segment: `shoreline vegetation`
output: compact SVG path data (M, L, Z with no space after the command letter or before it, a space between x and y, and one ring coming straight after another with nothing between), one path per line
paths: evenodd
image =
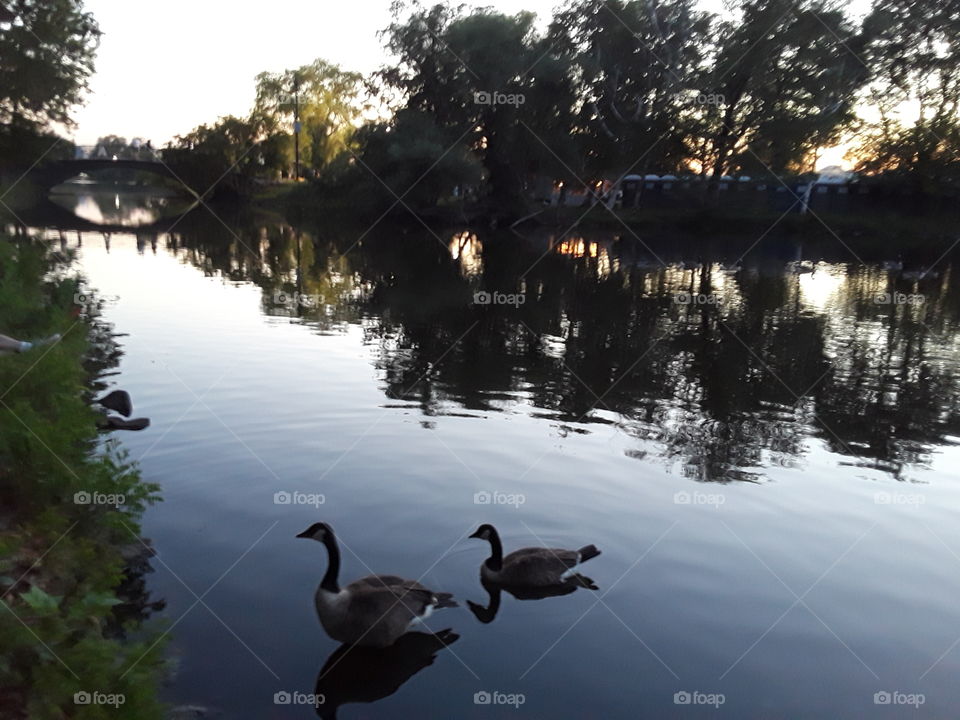
M402 208L386 216L394 221L404 221L413 227L424 227L421 223L444 228L464 225L511 228L521 235L541 229L567 232L608 233L647 240L651 238L701 241L705 234L720 239L729 238L732 251L761 237L809 242L813 246L829 241L835 245L838 238L855 250L868 253L872 250L922 254L947 250L960 236L960 220L944 213L916 213L907 215L901 212L845 213L818 211L805 215L771 210L758 211L702 205L696 207L608 209L599 205L589 209L581 207L558 207L530 204L521 210L510 213L491 212L490 206L451 204L416 213ZM250 203L256 210L286 217L293 225L302 222L315 225L333 219L353 220L375 218L387 209L375 203L349 200L322 194L309 185L288 183L267 187L252 196Z
M82 316L75 300L80 281L69 273L68 260L35 244L0 236L0 329L16 337L37 338L60 332L63 340L49 347L0 357L0 571L0 645L5 649L0 665L0 705L4 719L49 720L67 717L88 720L115 717L162 718L165 710L157 698L165 667L160 629L140 622L162 603L150 603L136 577L148 571L149 544L140 538L139 518L148 505L158 500L158 485L142 481L138 469L115 440L100 441L95 425L97 414L90 404L104 386L99 376L117 363L120 353L110 328L97 320L93 300Z

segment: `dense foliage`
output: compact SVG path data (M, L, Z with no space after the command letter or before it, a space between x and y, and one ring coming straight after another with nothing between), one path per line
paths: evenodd
M108 365L117 348L103 330L74 315L77 286L40 248L2 238L0 242L0 330L18 337L39 337L56 331L65 335L54 347L0 357L0 553L0 703L4 717L40 720L66 717L92 719L117 715L113 706L75 704L75 693L123 694L123 717L158 718L162 713L156 697L162 646L152 634L125 640L124 635L136 627L122 623L117 589L124 579L123 547L140 547L138 518L158 488L141 480L137 470L114 443L98 444L95 413L90 407L91 373ZM124 497L119 506L77 503L76 494Z

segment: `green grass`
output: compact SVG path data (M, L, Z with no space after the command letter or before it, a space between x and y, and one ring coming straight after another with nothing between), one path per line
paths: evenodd
M131 626L118 633L114 607L121 602L115 593L124 575L123 547L138 543L140 514L156 497L158 487L144 482L115 442L98 443L95 412L89 405L92 378L90 369L107 350L90 342L91 322L77 315L74 299L78 281L69 276L65 265L51 260L37 244L17 243L0 236L0 332L22 339L43 337L58 331L65 336L56 346L0 357L0 604L0 703L5 717L44 720L59 718L162 718L164 709L156 698L163 662L159 632ZM74 704L74 693L95 691L125 697L121 707ZM125 496L119 507L74 503L74 495L81 492Z

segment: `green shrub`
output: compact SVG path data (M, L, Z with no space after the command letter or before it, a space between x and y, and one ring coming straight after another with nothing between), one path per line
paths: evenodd
M0 606L0 704L10 716L42 720L58 718L162 718L163 708L156 696L163 663L161 635L156 629L144 631L131 626L119 634L106 631L117 622L114 609L121 601L115 592L124 577L123 548L139 542L139 518L146 506L157 499L158 486L144 482L115 440L100 444L95 426L97 415L89 406L92 379L84 365L94 353L106 351L89 343L91 320L78 314L74 298L79 281L67 275L67 264L37 244L0 239L0 332L18 338L39 338L58 332L64 336L58 344L0 358ZM75 704L74 693L93 692L123 696L123 705ZM74 494L82 492L124 496L120 506L75 503Z

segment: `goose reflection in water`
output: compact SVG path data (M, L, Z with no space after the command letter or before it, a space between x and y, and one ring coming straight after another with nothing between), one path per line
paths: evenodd
M315 686L315 695L323 700L316 705L317 716L328 720L335 720L340 706L349 703L372 703L394 694L400 687L421 670L432 665L438 652L457 641L460 637L449 628L436 633L410 632L402 636L389 646L382 648L342 645L331 654L319 672Z
M481 584L488 593L488 602L486 606L467 600L467 604L470 610L479 622L487 624L495 619L500 607L502 591L505 591L518 600L537 600L552 597L556 597L570 594L579 588L594 590L599 589L591 578L578 574L568 578L565 582L551 586L531 587L508 587L482 580Z

